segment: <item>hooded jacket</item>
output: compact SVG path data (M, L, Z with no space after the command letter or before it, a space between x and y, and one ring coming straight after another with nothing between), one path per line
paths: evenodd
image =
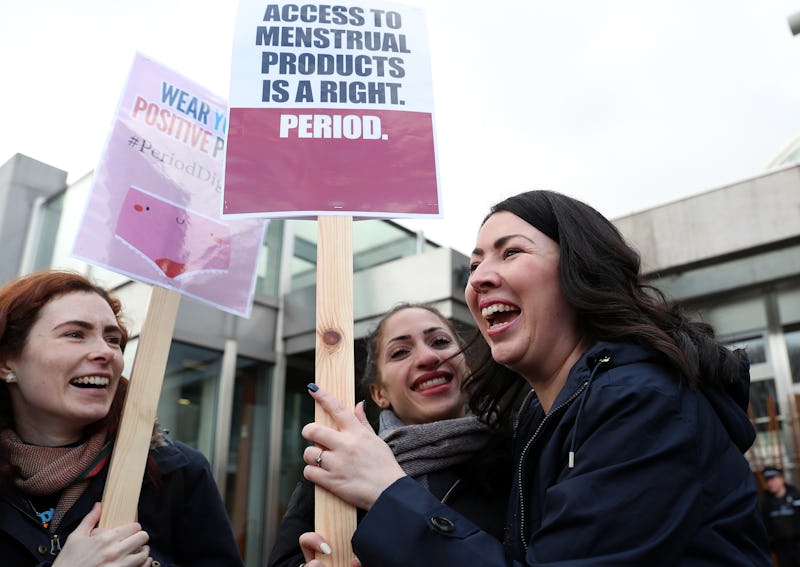
M243 565L227 515L206 459L201 453L180 442L172 441L151 450L162 476L160 490L148 479L143 483L138 506L138 521L149 535L150 556L162 567L192 566L197 567L237 567ZM51 565L55 560L59 547L64 545L69 535L90 511L95 502L101 501L108 470L107 466L102 473L92 479L87 489L66 514L59 527L55 537L51 537L34 516L25 498L15 489L6 492L0 500L0 563L5 567L40 567Z
M759 512L754 478L743 454L756 437L745 410L749 377L746 367L723 389L703 393L690 388L654 351L640 346L605 342L591 347L571 370L565 384L547 415L534 395L522 408L516 430L514 452L517 465L509 506L505 542L498 542L461 516L427 497L404 477L386 489L360 523L353 539L354 550L365 567L410 565L553 566L670 566L771 566L765 530ZM390 544L381 534L391 533Z

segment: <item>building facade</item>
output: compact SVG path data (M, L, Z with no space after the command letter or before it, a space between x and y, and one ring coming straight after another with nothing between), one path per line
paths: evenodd
M187 298L181 299L158 410L160 422L177 438L201 450L210 461L247 565L261 565L273 543L275 530L302 469L301 453L305 445L298 431L313 418L313 406L304 386L314 379L316 222L272 219L268 225L259 264L253 311L247 320ZM696 310L730 346L746 346L753 362L751 396L754 418L760 430L759 441L749 456L755 468L767 462L794 469L798 451L791 436L795 395L800 393L800 167L788 166L755 178L615 220L619 229L641 253L647 275L671 296ZM150 286L70 258L70 251L91 185L91 174L68 185L66 172L19 154L0 167L0 284L26 272L52 267L77 269L113 290L122 300L133 338L126 352L126 368L131 369L138 336L150 298ZM354 223L353 245L356 375L364 358L363 338L384 311L401 301L430 302L465 329L473 325L463 298L468 258L391 222L371 220Z
M751 359L751 410L759 431L758 440L747 456L756 471L769 464L784 467L792 478L797 479L800 427L798 423L798 395L800 391L800 168L787 152L788 165L779 161L765 174L615 220L615 224L641 254L645 273L653 283L696 312L700 318L713 325L719 337L732 347L745 347Z

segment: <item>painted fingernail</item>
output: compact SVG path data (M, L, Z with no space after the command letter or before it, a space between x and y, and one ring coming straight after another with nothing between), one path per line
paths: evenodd
M312 392L316 392L320 389L319 388L316 384L312 383L310 383L307 385L307 389Z
M320 549L324 554L329 555L333 552L332 551L330 547L327 543L324 542L320 544Z

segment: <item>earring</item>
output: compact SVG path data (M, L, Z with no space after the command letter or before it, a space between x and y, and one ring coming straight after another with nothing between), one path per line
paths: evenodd
M17 381L16 376L13 372L8 372L10 373L7 373L3 380L8 384L13 383Z

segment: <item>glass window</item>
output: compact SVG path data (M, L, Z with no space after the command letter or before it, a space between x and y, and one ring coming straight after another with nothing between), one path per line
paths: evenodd
M792 330L786 330L784 334L786 342L789 359L792 378L793 383L800 383L800 328L795 328Z
M264 242L259 254L257 272L256 292L277 298L280 275L280 267L282 248L283 233L285 221L278 219L273 219L268 221Z
M754 468L759 469L767 464L782 466L783 457L787 452L782 433L784 426L790 424L790 415L784 415L781 420L781 409L786 409L779 403L774 379L771 378L752 382L750 388L750 406L751 416L756 426L757 436L755 441L748 451L748 459ZM774 415L770 417L770 405Z
M763 334L755 336L741 339L728 343L728 347L733 350L738 349L745 349L751 364L753 365L767 362L766 344Z
M37 229L38 231L33 261L33 269L38 270L50 268L52 264L56 238L60 221L62 214L65 192L60 192L44 203L40 210L39 223Z
M770 397L775 404L775 409L776 415L780 414L779 403L778 405L774 379L769 379L751 382L750 387L750 407L753 416L758 423L762 423L766 426L769 415L768 409Z
M786 324L800 322L800 289L793 289L780 292L778 295L778 305L781 323Z
M361 220L353 223L353 259L354 271L362 270L405 257L417 254L417 234L395 223L385 220ZM292 264L292 289L298 289L312 285L315 283L316 246L318 234L317 221L293 220L295 239L294 260ZM422 244L422 252L438 247L426 239Z
M65 222L59 222L56 229L57 233L52 245L52 266L62 268L74 269L84 272L87 264L72 257L72 248L84 214L92 183L93 175L87 175L70 186L64 194L60 218L65 219Z
M305 464L302 460L302 453L307 443L299 433L304 425L314 421L314 402L308 394L306 386L309 380L309 373L291 366L288 370L285 389L284 412L282 439L278 516L274 521L279 521L286 511L290 497L302 475L302 470Z
M257 564L259 559L270 551L262 549L264 526L264 514L269 451L269 415L268 406L271 395L272 367L265 363L241 357L237 361L229 451L226 478L226 504L239 549L247 565Z
M763 298L759 297L713 307L703 310L703 320L712 325L718 335L726 335L750 333L754 331L767 328L766 311Z
M173 341L171 345L162 391L158 407L158 417L162 426L169 431L171 436L199 450L211 461L214 447L214 432L222 352Z

